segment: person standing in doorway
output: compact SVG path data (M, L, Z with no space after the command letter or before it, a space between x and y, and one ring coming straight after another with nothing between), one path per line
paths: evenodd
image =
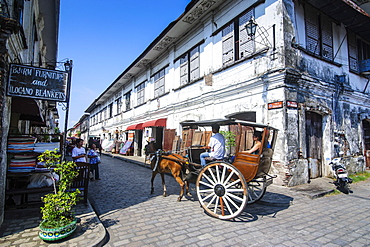
M82 162L86 163L86 151L84 147L83 146L83 140L81 139L77 139L76 142L76 146L73 148L72 153L72 158L74 162Z
M94 175L95 180L100 180L99 172L99 168L98 165L100 162L100 157L96 148L96 145L94 144L92 144L91 148L88 153L88 157L90 160L89 159L90 166L90 170ZM94 180L93 178L90 180Z

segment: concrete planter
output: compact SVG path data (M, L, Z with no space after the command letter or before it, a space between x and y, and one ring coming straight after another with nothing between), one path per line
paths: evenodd
M41 222L39 226L40 229L39 236L42 240L47 241L56 241L67 237L73 233L76 230L77 226L77 219L75 218L71 223L65 226L57 228L47 228L43 227L43 223L44 221Z

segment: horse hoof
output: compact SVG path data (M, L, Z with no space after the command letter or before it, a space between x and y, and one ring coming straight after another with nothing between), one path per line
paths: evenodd
M182 198L180 197L176 200L179 202L180 202Z

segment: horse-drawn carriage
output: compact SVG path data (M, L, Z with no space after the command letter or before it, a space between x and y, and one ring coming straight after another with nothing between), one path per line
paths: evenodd
M199 163L199 150L202 150L199 145L191 145L186 148L186 156L182 156L178 154L158 154L152 158L152 164L153 171L152 182L152 193L153 191L153 181L156 173L161 173L164 187L164 192L166 190L163 176L163 172L171 172L181 187L180 196L178 200L181 200L184 190L184 186L188 191L188 182L195 182L198 200L205 211L212 216L222 219L231 219L241 214L247 204L255 203L262 198L265 193L267 186L271 184L274 177L268 174L271 166L273 152L276 140L278 130L270 126L256 123L230 119L216 119L218 120L198 121L187 121L181 122L183 130L196 130L199 134L204 134L203 143L207 143L207 130L212 124L216 123L225 130L235 134L235 146L229 149L229 156L222 160L215 160L208 163L205 167L201 167ZM244 151L252 145L250 138L256 130L260 132L262 137L261 142L261 147L257 154L251 154ZM196 180L192 179L195 174ZM202 128L204 131L200 132Z

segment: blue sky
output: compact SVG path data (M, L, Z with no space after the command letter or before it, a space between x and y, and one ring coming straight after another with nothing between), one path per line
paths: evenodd
M170 23L178 18L184 11L190 0L143 0L139 1L125 0L107 0L103 1L91 0L61 0L59 35L58 61L73 60L72 82L68 124L68 128L73 127L93 101L121 74ZM59 109L59 117L60 129L64 131L65 112Z

